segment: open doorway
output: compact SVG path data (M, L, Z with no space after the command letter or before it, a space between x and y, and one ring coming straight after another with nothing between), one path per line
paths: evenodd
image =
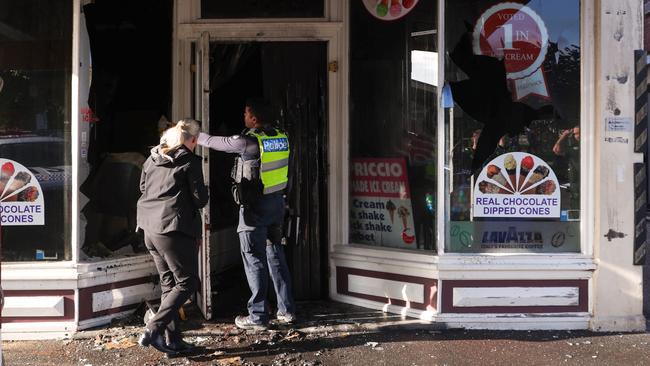
M244 103L247 98L264 97L272 103L279 127L290 136L291 152L289 186L287 190L288 216L285 223L286 253L293 280L293 292L296 300L315 300L327 297L327 242L327 103L326 42L265 42L229 43L211 42L209 72L210 94L210 135L236 135L242 132ZM230 174L234 155L211 151L210 156L210 252L213 318L227 317L243 309L250 295L242 266L236 229L238 220L237 207L232 199Z

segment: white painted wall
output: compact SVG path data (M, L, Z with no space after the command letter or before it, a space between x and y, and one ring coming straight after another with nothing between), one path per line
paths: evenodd
M593 316L590 327L598 331L645 330L645 322L642 313L642 267L633 265L634 218L633 179L634 137L633 133L605 131L605 121L609 116L628 117L633 121L635 114L634 73L633 50L643 48L643 2L638 0L596 1L596 20L601 23L596 28L596 57L595 80L597 107L595 120L587 122L593 124L596 150L595 170L596 214L595 220L594 253L598 265L592 282L592 308ZM604 141L609 137L619 137L628 138L628 143L614 143ZM605 236L610 229L621 234L625 237L609 239Z

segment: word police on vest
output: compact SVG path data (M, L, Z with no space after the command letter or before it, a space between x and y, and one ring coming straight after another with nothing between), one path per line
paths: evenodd
M267 139L263 140L263 150L266 152L274 152L287 151L289 146L288 143L288 139L286 138L274 138L272 139Z

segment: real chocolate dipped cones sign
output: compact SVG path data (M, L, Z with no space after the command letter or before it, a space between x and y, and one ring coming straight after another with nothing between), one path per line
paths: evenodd
M0 158L0 221L2 226L14 226L45 225L44 212L45 213L43 192L39 182L31 171L19 163L14 161Z
M535 155L519 152L512 152L498 156L483 168L476 181L474 188L472 211L474 217L515 218L560 218L560 189L556 175L547 163Z

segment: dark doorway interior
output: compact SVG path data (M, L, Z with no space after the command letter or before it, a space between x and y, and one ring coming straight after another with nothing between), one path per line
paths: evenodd
M287 201L290 208L285 232L288 240L286 251L293 279L294 297L298 300L313 300L327 297L327 206L327 102L326 44L322 42L266 42L262 43L211 43L210 86L210 133L216 135L237 135L243 130L243 114L245 99L253 97L263 97L269 100L273 106L279 126L288 133L291 143L290 183L287 193ZM233 162L233 155L217 152L210 152L211 224L213 232L237 226L237 208L232 199L230 191L231 183L229 175ZM224 304L224 296L245 303L248 294L240 258L235 268L225 272L218 267L213 275L212 284L216 296L212 302L216 318L232 307ZM231 245L226 243L216 243L212 241L212 245Z

